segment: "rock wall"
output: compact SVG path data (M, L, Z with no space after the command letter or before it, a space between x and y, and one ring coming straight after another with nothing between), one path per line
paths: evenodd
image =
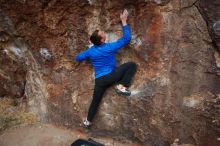
M13 41L16 35L14 32L15 32L15 30L11 21L9 17L4 15L2 11L0 13L0 24L1 22L0 31L0 44L1 42L0 51L1 49L0 60L1 67L0 70L0 81L1 79L0 86L1 86L0 91L0 96L10 95L13 96L20 97L24 95L25 82L26 70L24 65L24 61L20 58L24 57L22 56L22 52L20 49L20 45L22 45L17 42L19 41Z
M107 0L74 0L43 0L39 1L11 0L1 0L1 27L0 37L1 41L1 57L5 51L12 55L6 54L6 58L1 58L0 78L1 84L4 88L0 90L1 95L11 94L27 98L28 109L38 114L40 121L74 129L81 126L82 120L86 115L91 99L94 83L92 66L88 62L78 63L74 61L74 56L81 51L85 50L89 45L89 35L96 29L105 30L109 42L116 40L121 34L121 25L119 21L119 14L125 7L130 14L128 23L132 34L132 39L130 43L118 52L117 57L118 64L129 61L137 62L138 69L131 87L132 95L129 99L117 95L112 87L106 92L89 133L92 137L104 136L122 140L128 139L146 146L164 146L172 144L175 139L179 139L179 144L206 145L218 146L219 142L219 101L220 81L219 77L209 72L215 63L213 42L209 35L206 23L196 6L201 1L191 0L126 0ZM4 34L9 34L11 39L11 45L20 49L22 57L11 51L9 46L5 46ZM6 74L10 74L19 80L16 85L11 78L5 78ZM6 67L20 71L16 73ZM15 93L14 86L19 89Z
M220 7L220 1L216 0L208 1L203 0L199 0L196 4L201 13L206 21L209 31L211 38L212 38L214 43L218 49L219 52L220 44L220 15L218 11Z

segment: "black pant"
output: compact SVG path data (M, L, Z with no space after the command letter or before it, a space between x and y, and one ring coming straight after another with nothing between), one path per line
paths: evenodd
M125 87L129 87L131 80L134 75L136 71L136 64L132 62L128 62L121 65L114 70L110 73L104 76L95 79L95 87L94 89L92 102L90 106L87 118L88 121L92 121L93 117L94 117L100 102L105 91L108 87L116 83L124 85Z

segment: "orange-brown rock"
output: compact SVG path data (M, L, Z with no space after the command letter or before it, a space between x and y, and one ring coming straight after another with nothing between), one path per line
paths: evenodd
M121 140L130 140L141 145L152 146L162 146L171 145L175 139L179 139L179 144L198 145L204 146L209 145L215 146L219 145L219 104L220 78L210 71L215 63L214 52L215 48L209 35L206 23L195 4L196 0L108 0L45 0L39 1L27 0L1 0L0 46L10 53L1 58L0 75L0 83L4 88L0 90L0 95L9 94L25 96L27 100L28 110L37 113L39 118L42 122L51 123L61 127L64 126L71 129L80 129L82 120L86 115L91 99L94 83L92 65L88 62L78 63L74 62L74 56L89 47L89 35L96 29L101 29L107 32L108 41L113 41L121 36L121 27L119 21L119 14L125 7L130 14L128 23L131 29L132 39L130 43L118 52L117 57L118 64L128 61L135 61L139 66L131 87L132 95L129 99L117 95L112 87L106 92L89 133L93 137L103 136ZM10 38L11 46L20 50L20 54L4 44ZM1 56L5 53L1 48ZM18 90L14 93L15 85Z

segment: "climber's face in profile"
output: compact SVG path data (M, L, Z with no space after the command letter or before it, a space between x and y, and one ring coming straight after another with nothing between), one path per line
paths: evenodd
M99 30L98 35L100 36L101 40L100 39L101 43L104 43L106 39L106 35L104 31Z

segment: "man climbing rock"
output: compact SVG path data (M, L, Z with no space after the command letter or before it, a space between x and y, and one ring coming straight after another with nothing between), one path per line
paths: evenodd
M118 94L129 96L130 96L131 93L128 88L130 84L131 80L134 75L136 71L136 64L132 62L128 62L123 64L116 68L115 53L130 41L131 37L129 27L127 24L128 11L125 9L121 15L120 13L120 17L123 27L123 36L115 42L109 43L105 43L106 37L105 32L103 31L97 30L93 32L90 38L90 40L93 44L93 46L84 51L80 53L76 56L76 61L82 61L85 59L89 59L93 66L95 73L95 85L93 94L93 98L88 112L87 119L83 121L83 124L86 128L90 126L93 118L94 117L100 102L105 91L108 87L114 84L117 84L115 90Z

